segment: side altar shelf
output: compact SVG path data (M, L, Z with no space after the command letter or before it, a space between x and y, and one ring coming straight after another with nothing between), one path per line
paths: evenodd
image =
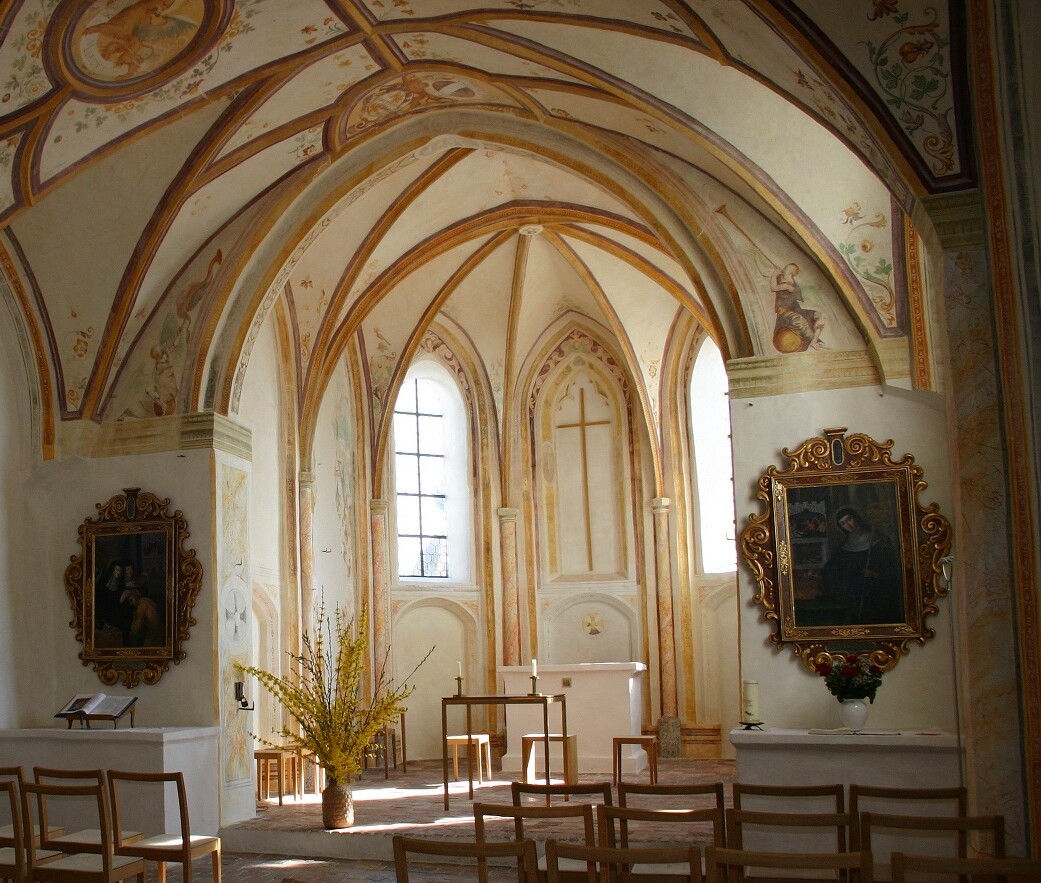
M220 828L219 799L218 739L221 731L218 727L190 727L103 729L69 728L62 722L53 728L0 730L0 766L21 766L25 775L31 779L33 766L79 769L114 769L136 771L179 771L184 774L192 826L199 831L215 832ZM140 819L140 830L177 830L179 820L176 799L166 801L166 807L151 800L123 811L128 819ZM78 825L76 818L54 820L68 826Z

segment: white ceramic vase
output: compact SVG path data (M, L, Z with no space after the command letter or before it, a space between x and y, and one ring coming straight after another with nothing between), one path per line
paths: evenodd
M843 726L857 732L863 730L868 714L868 702L864 699L843 699L840 705L839 714Z

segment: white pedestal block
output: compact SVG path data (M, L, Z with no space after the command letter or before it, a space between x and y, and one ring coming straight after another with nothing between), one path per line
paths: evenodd
M27 779L32 780L34 766L71 769L114 769L140 772L179 771L184 774L192 828L198 833L216 834L220 827L219 804L218 744L219 728L149 728L69 729L62 728L13 730L0 730L0 766L20 765ZM123 828L142 831L177 830L179 822L176 794L169 786L165 804L146 802L123 809ZM81 821L74 817L53 820L57 824L84 827L89 815L85 815Z
M643 712L643 694L646 666L637 662L620 663L591 663L567 665L538 665L538 692L566 695L568 732L577 735L579 773L610 773L612 769L612 740L615 735L640 735ZM521 771L521 735L542 731L541 709L525 706L506 706L506 753L502 759L502 771L519 776ZM515 666L498 668L499 682L506 694L525 694L531 691L530 666ZM646 754L641 750L628 745L629 750L623 753L623 772L636 773L646 768ZM551 746L551 765L554 778L562 777L563 769L559 742ZM552 732L559 732L559 712L551 706L550 727ZM542 748L536 745L537 770L542 771Z

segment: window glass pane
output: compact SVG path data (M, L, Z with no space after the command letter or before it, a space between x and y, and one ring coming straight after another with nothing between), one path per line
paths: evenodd
M444 454L444 429L442 417L419 416L418 420L419 426L419 451L427 454Z
M393 418L394 424L394 440L396 452L415 452L417 448L415 416L395 413Z
M406 380L402 385L395 406L396 411L416 412L416 403L415 380Z
M419 510L419 497L399 495L397 499L397 528L399 534L409 534L418 535L420 531Z
M395 486L398 493L406 493L419 494L418 456L410 454L404 454L398 453L395 458Z
M422 531L425 536L439 535L443 536L447 534L447 522L445 500L441 497L424 497L420 498L421 502L422 522Z
M419 539L415 537L398 537L398 568L399 576L421 576L421 548Z
M422 456L418 458L420 464L422 492L426 494L433 494L444 495L446 491L446 484L447 480L445 459L441 457Z
M447 541L443 539L433 539L425 541L423 549L423 574L428 577L448 577Z
M420 380L416 382L418 387L417 396L417 409L419 413L429 415L443 415L443 408L437 384L424 380Z

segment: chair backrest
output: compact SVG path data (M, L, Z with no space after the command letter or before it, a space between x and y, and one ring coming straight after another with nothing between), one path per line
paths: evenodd
M633 806L655 809L698 809L715 807L721 810L725 809L725 794L723 782L678 784L656 784L635 783L622 781L618 785L618 805L622 807ZM707 798L704 800L693 800L689 798Z
M41 827L41 845L43 849L55 848L61 851L69 851L67 846L50 847L44 833L47 829L47 818L53 805L64 802L83 803L85 798L95 809L97 827L100 832L100 849L96 851L101 855L103 873L108 876L111 870L114 847L108 811L105 786L100 782L76 784L61 784L34 782L27 782L22 785L22 819L30 818L30 804L35 800ZM35 859L35 850L26 850L28 877L32 878Z
M612 847L630 848L630 825L641 829L641 845L666 845L670 841L692 841L699 835L704 836L703 827L709 826L712 843L716 846L725 846L724 811L716 807L697 809L653 809L641 807L597 806L597 826L599 833L599 846ZM664 830L675 825L686 825L675 833Z
M967 816L967 789L960 786L938 787L897 787L853 784L849 784L849 797L850 811L858 822L851 848L860 848L859 820L863 812L870 811L878 814Z
M996 880L1005 883L1019 883L1027 881L1041 881L1041 860L1016 858L955 858L909 855L896 851L892 855L892 883L912 883L919 880L939 881L952 880L969 881L982 880L992 883Z
M191 832L186 791L183 775L180 771L158 772L146 772L109 770L107 774L108 793L112 816L113 834L116 851L123 849L123 839L121 817L131 795L135 791L140 794L145 790L151 791L151 795L144 795L145 799L149 799L152 805L163 805L166 799L166 784L172 784L175 790L178 804L179 828L182 848L187 849L190 843Z
M478 842L494 842L489 839L486 819L493 817L514 819L514 840L519 841L526 839L524 827L525 821L536 822L548 819L555 821L554 830L559 830L561 820L570 819L576 820L576 830L580 824L582 837L585 844L591 846L596 845L596 835L594 819L594 808L592 804L576 802L546 806L529 805L495 804L477 802L473 806L476 838Z
M793 877L792 871L812 872L806 876L818 877L822 871L832 871L835 875L826 879L850 880L856 883L872 883L873 866L871 853L865 851L821 853L765 852L727 848L709 847L706 851L706 872L709 883L723 883L754 877L757 881L762 878L774 880ZM763 874L764 871L785 871L783 874ZM745 874L750 868L755 874Z
M491 858L514 857L519 860L523 880L527 883L537 883L537 854L534 840L485 842L467 841L449 841L414 838L398 835L393 838L394 863L397 883L409 883L409 855L449 857L458 858L463 857L476 859L477 878L482 883L487 883L487 860Z
M601 883L616 880L628 880L634 868L638 866L640 873L654 874L654 865L667 865L668 880L681 881L686 880L692 883L702 883L701 852L697 846L685 846L654 848L589 847L549 840L546 845L547 875L548 883L559 883L563 880L562 873L568 873L568 880L574 873L573 869L559 867L562 859L587 863L589 870L589 879L593 881L597 866ZM685 865L686 874L676 873L675 865Z
M848 852L854 822L852 814L840 812L832 813L768 812L734 809L727 809L726 814L726 843L729 848L741 849L766 847L770 850L808 853L817 852ZM830 829L835 834L830 837L825 836Z
M599 802L608 805L613 805L612 787L610 782L576 784L546 784L526 783L514 781L511 785L512 803L520 806L524 797L539 797L545 802L550 802L553 797L570 798L576 797L599 798Z
M884 832L908 846L908 850L888 849L887 853L908 851L912 847L915 854L924 854L936 857L967 857L970 833L978 832L990 841L981 845L984 852L998 858L1005 858L1005 840L1004 817L999 815L981 816L934 816L902 815L862 812L859 819L860 849L877 852L872 846L873 836L877 848L878 832ZM907 841L910 836L919 841L912 845Z
M24 833L22 823L21 791L18 782L12 779L0 781L0 806L4 815L10 819L11 832L9 837L4 831L0 829L0 850L10 850L0 854L0 879L8 879L21 880L25 878L25 843L23 839Z
M732 786L733 808L766 811L799 812L845 812L844 786L840 784L824 785L771 785L734 782Z
M0 766L0 780L15 780L20 783L24 780L24 774L21 766Z

